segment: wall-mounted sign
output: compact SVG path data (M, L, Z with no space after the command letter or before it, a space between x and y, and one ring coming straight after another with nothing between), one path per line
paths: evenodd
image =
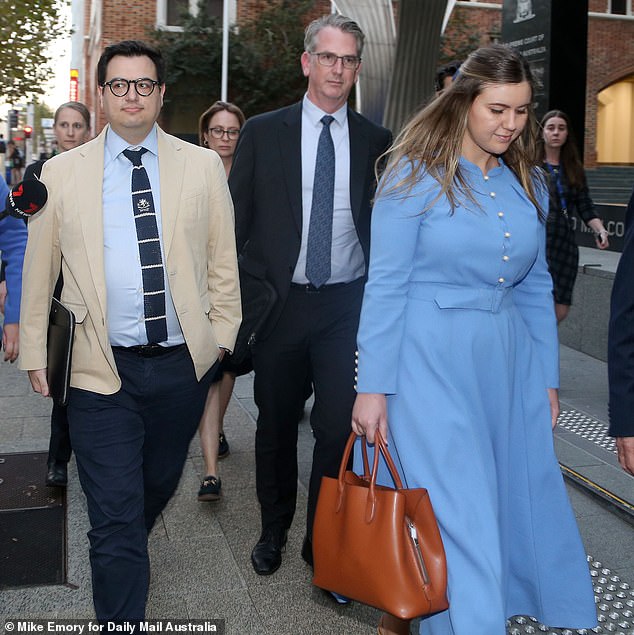
M70 88L69 101L79 101L79 71L76 69L71 69L70 74Z
M535 77L540 85L534 96L536 112L539 119L550 109L558 109L567 113L571 118L580 153L584 147L585 99L587 56L588 0L504 0L502 23L502 41L520 52L528 61Z

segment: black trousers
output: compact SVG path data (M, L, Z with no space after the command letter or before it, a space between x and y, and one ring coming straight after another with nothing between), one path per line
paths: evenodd
M75 453L80 481L86 497L91 528L89 532L93 595L96 616L99 621L143 621L149 584L149 562L147 548L147 537L156 520L177 487L187 455L189 444L198 426L211 380L217 368L217 362L199 383L188 350L184 345L160 356L145 359L130 351L114 351L114 357L123 386L116 394L108 395L71 388L68 409L72 445Z
M256 438L256 483L263 527L290 527L296 507L298 469L297 463L298 414L305 400L307 376L312 378L315 400L311 415L311 425L315 439L308 500L307 535L311 538L316 503L322 476L336 476L345 444L351 430L351 413L356 393L354 387L356 337L363 291L363 279L348 284L327 286L318 292L310 292L301 287L292 286L282 314L272 333L254 346L253 357L255 374L254 395L258 410Z

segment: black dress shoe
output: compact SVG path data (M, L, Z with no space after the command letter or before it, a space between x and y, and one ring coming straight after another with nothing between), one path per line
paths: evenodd
M48 487L66 487L68 482L67 469L67 463L60 461L49 462L45 482Z
M306 535L304 539L301 552L301 556L306 563L312 568L314 566L313 562L313 558L312 543L311 539Z
M271 575L280 567L282 558L281 555L287 540L287 530L278 527L264 529L260 538L253 550L251 556L251 561L255 572L259 575Z

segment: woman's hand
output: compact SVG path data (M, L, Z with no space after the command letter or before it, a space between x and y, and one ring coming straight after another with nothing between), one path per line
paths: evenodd
M607 230L603 230L595 235L595 240L599 249L606 249L609 245L609 235Z
M557 424L557 420L560 412L560 407L558 393L558 389L548 388L547 391L550 404L551 420L553 431Z
M588 226L594 231L595 235L595 240L598 248L603 250L609 247L609 232L605 228L601 219L594 218L589 221Z
M352 413L352 428L355 433L360 436L366 436L368 443L374 443L377 428L385 441L387 441L387 413L386 398L384 394L370 393L359 393L356 398Z

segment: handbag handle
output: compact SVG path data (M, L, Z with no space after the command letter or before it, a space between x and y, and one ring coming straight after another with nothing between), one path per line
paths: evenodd
M361 436L362 454L363 458L364 480L368 480L369 475L369 490L366 508L366 522L371 523L374 517L376 508L376 492L375 492L378 469L379 454L382 454L395 484L396 489L403 489L403 485L393 460L388 450L387 444L378 430L375 433L375 450L373 460L372 473L369 472L369 464L367 450L367 437ZM353 446L357 438L356 432L351 432L345 447L338 475L338 499L336 509L337 513L340 510L343 503L344 489L344 480L345 474L349 461Z

